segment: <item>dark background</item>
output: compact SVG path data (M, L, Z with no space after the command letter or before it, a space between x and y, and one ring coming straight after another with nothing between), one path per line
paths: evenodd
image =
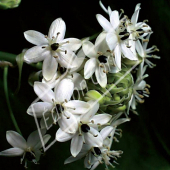
M157 55L161 56L161 60L151 60L158 65L153 69L146 69L149 76L146 80L151 86L150 93L150 97L146 99L145 103L138 107L139 117L130 113L131 121L121 126L123 130L123 136L118 144L114 142L113 149L120 149L125 152L118 161L120 165L115 166L117 170L170 170L170 139L169 135L170 127L170 114L169 110L170 102L170 88L169 84L170 78L170 47L169 43L170 33L170 0L164 0L131 1L123 0L102 0L105 6L111 5L112 10L117 10L124 9L126 15L131 17L137 3L141 3L141 9L139 17L139 22L148 19L154 33L152 35L148 46L157 45L160 51ZM67 32L66 37L73 37L80 38L90 36L102 30L96 19L95 15L99 13L107 16L100 7L97 0L85 1L75 0L71 1L51 0L46 1L40 0L23 0L17 9L0 10L0 51L16 54L20 53L22 49L31 47L33 46L24 39L23 32L32 29L47 34L51 22L57 18L62 17L66 23L67 27ZM18 123L25 138L33 131L36 130L34 119L26 114L26 110L30 104L36 97L31 86L28 85L28 77L30 73L37 70L25 64L24 64L22 76L22 82L19 94L15 96L13 94L17 86L18 76L18 68L9 68L8 83L11 104ZM69 142L65 143L57 143L50 148L40 161L40 165L29 165L29 169L33 169L37 170L41 169L60 170L76 170L83 169L83 161L79 161L73 164L63 165L64 160L70 155L69 150ZM4 150L11 147L6 140L6 130L15 130L11 121L5 99L3 88L3 69L0 69L0 145L0 151ZM20 157L12 158L0 157L0 169L6 170L13 169L24 169L20 162ZM51 132L55 134L56 128L55 126ZM104 169L103 164L98 169Z

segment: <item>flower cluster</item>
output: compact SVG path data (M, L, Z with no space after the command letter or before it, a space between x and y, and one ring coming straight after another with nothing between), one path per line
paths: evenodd
M62 18L57 18L51 25L47 36L39 32L31 30L24 32L25 39L36 46L27 50L24 55L24 61L29 64L43 62L42 70L37 73L41 79L34 82L33 87L34 91L39 99L32 103L27 110L28 114L36 118L40 119L41 132L43 137L42 141L46 144L50 138L50 135L45 135L48 129L54 125L58 128L55 138L57 142L65 142L71 140L70 148L71 156L65 162L65 164L84 158L84 166L89 169L93 170L100 164L104 163L107 170L109 166L114 167L117 159L124 152L120 151L112 150L112 145L113 141L118 141L117 136L121 136L121 129L116 128L121 124L130 121L129 114L129 110L136 114L136 104L144 102L144 97L149 97L149 86L144 79L148 76L145 72L147 67L153 68L155 65L148 58L160 58L150 53L158 50L156 46L147 48L152 30L146 20L142 22L138 22L138 17L140 9L140 4L137 4L134 12L131 18L127 17L122 9L120 15L117 10L112 11L110 7L105 8L100 0L100 6L108 15L109 20L104 17L100 14L96 15L97 20L103 29L94 42L88 38L80 40L76 38L65 38L66 25ZM27 142L20 135L10 130L7 134L7 141L15 148L0 152L0 155L9 156L19 156L23 155L23 159L37 163L40 156L40 149L43 144L38 144L37 131L30 135Z

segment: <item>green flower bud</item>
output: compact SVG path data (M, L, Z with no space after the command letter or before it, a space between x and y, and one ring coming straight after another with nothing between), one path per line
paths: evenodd
M22 0L0 0L0 9L3 9L14 8L18 7L21 1Z

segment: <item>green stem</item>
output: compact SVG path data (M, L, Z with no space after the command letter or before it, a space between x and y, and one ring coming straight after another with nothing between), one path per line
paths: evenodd
M8 61L14 64L16 64L16 56L18 55L14 54L13 54L5 52L0 51L0 60ZM40 70L42 69L42 63L40 62L36 64L31 64L29 65Z
M90 37L89 38L90 41L96 38L99 34L100 33L97 33L95 34Z
M7 105L9 110L10 116L15 127L18 133L22 134L19 128L15 118L10 104L8 90L7 78L8 74L8 67L5 67L4 70L4 75L3 79L4 83L4 89Z

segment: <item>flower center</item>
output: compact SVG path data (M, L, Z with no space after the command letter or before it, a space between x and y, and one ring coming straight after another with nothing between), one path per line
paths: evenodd
M51 48L54 52L55 51L59 48L59 43L54 43L52 45L51 43Z
M29 152L26 152L25 158L29 161L33 161L35 158L36 157L32 154L34 153Z
M100 155L101 154L101 150L97 147L94 147L94 150L97 155Z
M143 91L141 90L137 90L137 92L141 95L143 95Z
M107 57L103 55L100 55L98 58L98 60L102 63L107 63Z
M81 130L85 133L87 133L90 129L90 127L86 124L82 124L81 126Z
M65 110L64 109L62 105L58 104L56 104L56 112L60 114L61 113Z
M130 34L126 32L120 32L119 35L121 40L127 40L125 39L129 38L129 36Z
M144 33L143 29L138 29L136 30L141 37Z
M60 73L63 74L65 73L67 69L64 67L60 67Z

